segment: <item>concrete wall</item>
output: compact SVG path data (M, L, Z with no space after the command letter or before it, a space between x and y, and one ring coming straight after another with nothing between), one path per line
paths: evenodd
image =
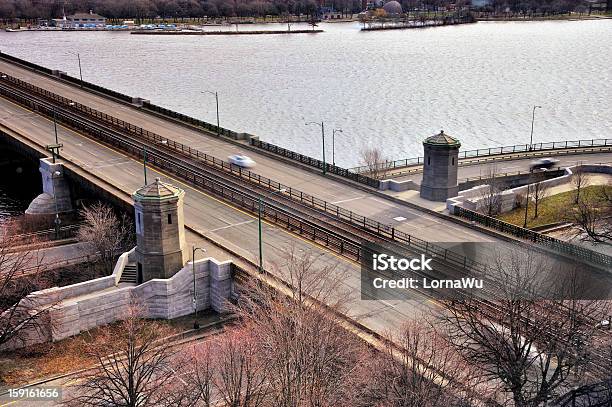
M121 267L116 267L112 275L60 288L56 287L32 293L19 303L24 306L49 309L50 323L44 325L44 329L38 331L31 329L27 330L25 343L14 341L4 344L1 349L12 349L49 341L57 341L90 329L120 320L125 316L131 297L143 306L143 317L148 318L171 319L194 313L193 294L194 281L192 263L190 262L170 279L154 279L139 285L116 285L117 274L122 271ZM226 311L226 301L230 299L233 291L233 285L230 261L222 262L210 258L195 261L196 306L198 310L212 309L221 313Z
M475 211L479 210L482 203L482 197L490 187L487 184L460 191L458 196L446 200L447 208L450 213L454 213L454 206L460 206ZM542 181L542 183L550 187L562 185L570 183L574 172L579 169L587 173L597 173L612 174L612 166L608 165L595 165L583 165L570 167L566 168L561 176L554 178ZM516 207L517 196L524 196L526 195L529 184L504 191L501 194L500 212L503 213L510 211Z
M418 191L420 190L420 186L412 180L397 181L392 179L380 180L379 190L383 191L386 190L390 190L398 192L409 190L413 190Z

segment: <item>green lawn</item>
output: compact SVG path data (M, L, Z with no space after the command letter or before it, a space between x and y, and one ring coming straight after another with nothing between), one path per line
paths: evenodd
M528 219L527 228L565 221L569 219L567 215L574 207L575 191L568 191L545 198L539 203L538 218L534 218L535 206L532 200L529 204ZM497 218L506 222L514 224L519 226L523 226L525 209L522 207L500 215ZM598 191L602 188L612 192L612 186L593 185L583 188L581 192L581 197L588 199L596 199L599 195Z

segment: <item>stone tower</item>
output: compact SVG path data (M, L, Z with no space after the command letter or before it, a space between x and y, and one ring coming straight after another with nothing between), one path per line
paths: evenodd
M135 252L136 253L138 284L156 278L165 279L171 277L183 267L184 261L183 249L185 245L183 207L184 191L171 185L161 182L158 177L153 183L144 186L133 194L135 214L137 245Z
M458 155L461 144L458 140L440 131L440 133L429 137L423 142L424 148L423 178L420 190L420 196L426 199L434 201L444 201L448 198L453 197L458 195L457 173L458 171Z

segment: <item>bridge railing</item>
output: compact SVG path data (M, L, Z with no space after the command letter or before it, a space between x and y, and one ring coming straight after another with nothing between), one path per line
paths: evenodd
M466 159L518 153L524 153L537 152L549 150L559 150L579 148L605 147L612 146L612 139L600 139L592 139L544 142L531 144L524 144L469 150L459 151L459 159ZM424 162L424 157L417 157L384 162L380 164L380 170L391 170L420 165ZM367 166L359 166L348 169L352 172L361 173L371 171L371 167Z
M469 220L477 222L487 227L525 239L552 249L564 254L593 263L609 267L612 267L612 257L571 243L565 242L555 238L506 222L474 211L458 206L454 206L454 214Z
M323 161L303 154L301 154L251 137L251 145L273 153L319 169L323 170L324 166ZM325 163L325 168L326 172L332 173L351 180L370 186L374 188L378 188L380 184L379 180L361 174L357 174L346 169L329 163Z

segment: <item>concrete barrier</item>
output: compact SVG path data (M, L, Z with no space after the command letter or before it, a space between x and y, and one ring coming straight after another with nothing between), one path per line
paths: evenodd
M127 308L133 300L143 307L143 318L172 319L193 313L195 305L198 311L209 309L222 313L226 311L226 303L231 297L234 291L231 261L219 262L212 257L188 263L170 279L153 279L139 285L116 286L118 274L129 259L130 252L122 254L112 275L63 287L55 287L35 292L22 299L19 304L24 310L48 310L48 322L42 323L35 327L28 327L20 336L19 340L14 339L1 346L1 350L8 350L50 341L57 341L96 327L120 320L127 314Z

